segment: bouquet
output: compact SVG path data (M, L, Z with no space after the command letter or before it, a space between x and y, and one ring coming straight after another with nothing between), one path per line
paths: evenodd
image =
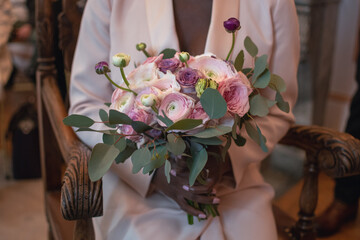
M171 184L171 171L174 158L181 158L187 163L189 174L189 186L206 181L206 175L203 170L208 158L210 146L223 145L221 152L217 153L218 159L225 159L225 155L233 140L237 146L244 146L246 140L242 134L246 131L247 135L261 147L263 151L267 152L266 139L257 125L254 117L264 117L269 113L269 109L275 105L285 112L289 112L289 104L282 99L281 92L285 91L285 85L280 76L270 73L266 55L258 56L258 48L249 37L245 37L244 48L253 59L253 68L243 68L244 58L244 50L239 51L234 62L228 61L234 47L236 33L240 28L240 22L235 18L231 18L224 22L225 30L233 35L233 41L228 55L225 60L219 58L212 54L205 54L197 56L191 56L185 52L177 52L171 49L166 49L157 56L150 56L146 50L146 44L142 43L136 45L138 50L143 52L147 57L146 61L134 69L129 75L125 77L124 68L130 63L130 56L120 53L112 57L113 64L120 69L124 84L119 85L114 82L109 75L110 70L107 62L100 62L94 67L97 73L106 77L116 88L112 95L109 111L100 109L99 113L101 122L96 122L88 117L74 114L64 118L64 124L78 128L77 131L95 131L103 134L103 142L94 146L88 165L90 179L95 182L103 176L114 162L121 163L130 158L133 165L132 173L137 173L142 170L143 174L150 174L155 170L164 166L165 175L169 184ZM189 204L214 216L218 215L215 205L202 205L189 201ZM263 88L270 88L277 92L275 99L269 99L261 93ZM98 130L89 127L95 124L105 124L107 130ZM189 216L189 223L193 223L192 216Z

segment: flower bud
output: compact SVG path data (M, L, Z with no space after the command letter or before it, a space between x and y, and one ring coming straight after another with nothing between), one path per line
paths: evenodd
M100 62L95 65L95 70L97 74L101 75L102 74L106 74L104 73L110 72L109 66L107 62L103 61Z
M128 66L129 63L131 58L130 57L130 56L123 53L119 53L115 55L112 58L112 62L114 66L119 67L124 67Z
M139 51L142 51L146 49L147 45L144 43L140 43L136 45L136 49Z
M179 60L182 62L187 62L190 58L190 54L187 52L181 52L179 55Z
M210 88L217 89L218 87L218 83L215 81L211 79L199 79L195 86L196 94L197 92L197 97L199 97L200 98L202 94L203 94L206 89L210 87Z
M241 28L239 20L237 18L231 17L233 18L229 18L228 20L223 22L223 25L226 31L230 33L233 33Z
M149 93L151 94L143 94L141 97L141 102L144 106L149 107L154 106L152 105L156 104L158 98L157 97L155 94Z

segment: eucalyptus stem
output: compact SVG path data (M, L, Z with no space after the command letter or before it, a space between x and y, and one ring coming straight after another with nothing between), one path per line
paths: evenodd
M234 48L235 40L235 32L233 32L232 35L232 45L230 50L226 58L226 61L228 61L232 52Z

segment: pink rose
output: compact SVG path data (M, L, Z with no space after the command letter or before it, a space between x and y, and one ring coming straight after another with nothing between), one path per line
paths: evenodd
M195 103L194 99L184 94L180 93L170 93L165 97L161 103L159 110L159 115L160 115L164 116L163 111L165 112L166 116L174 122L187 118L193 110ZM158 119L158 123L162 126L166 125Z
M234 77L221 82L218 89L220 93L224 98L227 104L227 107L229 112L238 114L241 117L245 115L249 110L250 107L249 102L249 96L252 92L252 89L248 80L244 74L240 73Z
M141 109L133 108L128 114L129 117L134 121L140 121L145 123L146 124L150 124L153 118L153 116L145 111ZM133 136L127 136L125 137L133 141L138 142L142 139L142 135L138 135L132 127L131 125L122 125L120 128L121 133L127 135L135 135Z
M232 65L228 63L221 59L216 58L215 56L203 55L199 55L192 59L188 62L189 67L192 68L196 69L203 73L207 78L210 78L214 80L218 83L219 83L228 78L235 77L236 73Z

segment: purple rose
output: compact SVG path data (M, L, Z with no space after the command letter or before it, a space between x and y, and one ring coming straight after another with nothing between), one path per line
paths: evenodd
M232 33L240 29L241 28L239 20L237 18L231 17L233 18L230 18L226 21L224 21L223 25L226 31L230 33Z
M161 72L166 73L168 70L174 73L176 69L180 66L181 63L179 59L173 58L169 58L171 59L163 59L158 63L158 67Z
M177 74L176 79L182 87L194 87L197 82L200 78L204 77L201 72L195 69L189 68L182 68Z

